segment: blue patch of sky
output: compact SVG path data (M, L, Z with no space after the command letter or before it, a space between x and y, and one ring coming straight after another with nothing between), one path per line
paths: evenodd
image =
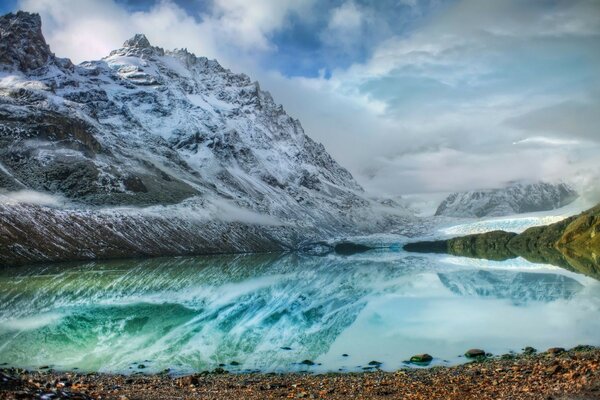
M199 19L202 13L206 12L210 9L212 2L207 0L172 0L170 1L182 9L186 11L188 15ZM115 0L117 4L119 4L129 11L131 12L142 11L146 11L158 4L160 4L160 0Z
M270 39L276 50L262 58L263 67L277 70L286 76L316 77L323 73L327 79L334 69L343 69L355 63L361 63L366 61L380 42L392 36L402 36L408 34L430 17L456 1L454 0L421 0L412 5L408 1L390 0L369 1L365 0L355 0L354 4L365 14L365 20L356 41L350 46L336 46L334 42L323 40L323 36L334 9L343 5L347 0L320 1L313 11L310 18L302 18L293 14L289 16L283 28L273 33Z
M0 3L0 15L2 15L6 14L10 12L13 12L17 10L17 0L1 0Z

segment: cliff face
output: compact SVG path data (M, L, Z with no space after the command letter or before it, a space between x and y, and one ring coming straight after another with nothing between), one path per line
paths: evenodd
M498 231L472 235L438 241L409 243L404 248L408 251L446 253L458 256L496 260L503 260L520 256L532 262L552 264L590 276L600 280L600 205L580 214L550 225L530 228L519 234L510 232Z

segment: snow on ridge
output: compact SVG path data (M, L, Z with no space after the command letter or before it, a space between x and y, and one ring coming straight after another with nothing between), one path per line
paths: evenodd
M439 206L435 214L452 217L493 217L541 211L546 211L560 208L573 202L578 196L574 189L564 183L554 184L542 182L528 184L520 183L514 183L505 188L454 193L448 196Z

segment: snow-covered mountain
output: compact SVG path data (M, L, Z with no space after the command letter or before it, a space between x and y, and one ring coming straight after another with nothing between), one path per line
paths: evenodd
M562 207L574 201L578 196L575 190L565 183L555 184L539 182L530 184L516 183L505 188L455 193L448 196L438 207L435 215L440 215L454 217L469 217L502 216L515 214L550 210Z
M60 196L68 211L32 206L0 204L6 248L13 249L4 261L27 253L27 260L72 258L78 250L81 258L129 254L124 249L112 254L125 242L136 249L129 253L152 254L164 243L163 235L187 236L193 250L171 249L168 253L204 252L193 233L203 228L204 240L211 242L211 252L234 249L239 251L273 249L266 241L288 248L301 240L324 234L375 231L392 224L367 198L349 172L336 163L323 147L305 134L299 121L286 114L282 107L246 75L233 73L212 60L196 56L183 49L168 51L152 46L144 35L136 35L101 60L74 65L68 59L56 58L43 38L39 15L20 12L0 17L0 187L10 192L27 190ZM264 227L249 242L239 223ZM42 249L29 237L54 235L48 245L54 250ZM102 236L84 245L80 235L94 236L103 229ZM40 221L58 226L57 232L43 231L52 228L35 226ZM155 245L140 244L140 234ZM72 249L68 256L60 254L66 246ZM151 233L159 225L164 232ZM257 239L260 245L245 245ZM226 250L218 243L228 241ZM124 219L122 207L129 207ZM204 227L209 221L214 231ZM192 224L201 220L202 228ZM97 245L98 240L112 243ZM36 218L24 218L35 212Z

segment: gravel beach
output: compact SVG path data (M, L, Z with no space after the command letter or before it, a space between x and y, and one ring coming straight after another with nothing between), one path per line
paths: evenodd
M580 346L567 351L558 349L537 353L530 349L522 354L498 356L451 367L413 368L390 372L381 372L312 374L308 373L273 374L236 374L221 370L180 377L172 377L167 374L145 375L79 374L75 372L31 371L8 368L0 369L0 399L131 399L266 399L289 398L328 399L600 399L600 348Z

